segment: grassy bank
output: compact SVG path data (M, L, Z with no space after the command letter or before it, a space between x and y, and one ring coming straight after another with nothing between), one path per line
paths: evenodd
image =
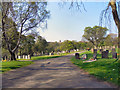
M0 64L0 73L3 73L12 69L14 69L22 67L29 65L33 63L32 61L8 61L4 62L0 62L1 66Z
M116 59L112 59L111 56L112 55L108 55L111 57L108 59L102 59L100 54L97 55L98 59L98 60L93 62L89 62L83 63L83 60L78 60L74 58L76 57L74 57L71 59L72 63L78 66L82 69L83 69L88 72L89 72L89 74L93 75L98 78L106 81L111 82L115 84L120 86L120 83L118 82L120 79L120 75L119 77L120 73L119 75L120 71L119 69L120 61L114 62ZM88 58L85 60L89 60L88 59L93 57L93 56L92 52L88 51L80 54L87 54Z
M31 60L35 60L48 59L60 57L60 55L55 55L47 56L49 55L45 56L35 56L31 57Z

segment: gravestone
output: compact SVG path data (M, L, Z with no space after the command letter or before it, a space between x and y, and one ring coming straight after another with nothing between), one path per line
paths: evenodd
M102 54L102 58L108 58L108 51L103 51Z
M31 59L31 57L32 56L28 55L28 59Z
M90 51L90 48L88 48L88 51Z
M75 48L74 51L76 51Z
M114 48L112 48L112 52L116 52L116 49Z
M112 48L112 53L111 51L112 55L112 58L117 58L117 53L115 48Z
M97 54L93 54L93 59L96 60L97 58Z
M77 59L81 59L79 57L79 53L75 53L75 58Z
M94 49L94 54L97 54L97 49Z
M109 50L107 50L106 51L109 55Z
M104 49L100 49L100 54L102 54L103 50Z
M25 59L25 55L23 55L23 59Z
M65 51L62 51L62 53L65 53Z
M18 56L18 59L21 59L21 56Z
M52 55L54 55L53 51L51 54Z
M25 59L28 59L28 56L26 54Z
M51 55L51 53L48 54Z
M117 58L117 53L115 52L113 53L112 54L112 58Z
M97 49L94 49L93 56L94 61L96 58L97 60Z

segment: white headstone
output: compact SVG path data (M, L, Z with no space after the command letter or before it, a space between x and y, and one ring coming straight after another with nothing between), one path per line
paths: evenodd
M62 51L62 53L65 53L65 51Z
M25 59L28 59L28 56L26 54Z
M76 51L75 48L74 51Z
M25 59L25 55L23 55L23 59Z
M21 56L18 56L18 59L21 59Z
M30 55L28 55L28 59L31 59Z
M48 54L51 55L51 53Z

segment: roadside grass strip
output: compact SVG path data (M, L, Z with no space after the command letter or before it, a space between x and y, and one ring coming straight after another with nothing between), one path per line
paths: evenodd
M5 62L0 62L0 73L3 73L10 70L22 67L35 63L31 61L7 61Z

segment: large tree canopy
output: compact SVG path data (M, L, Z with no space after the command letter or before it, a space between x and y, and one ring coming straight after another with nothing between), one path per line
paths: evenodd
M2 17L2 26L3 38L5 41L7 48L11 55L11 60L16 60L15 55L15 53L19 46L21 40L21 36L26 33L32 31L30 30L35 30L36 27L40 26L44 26L47 19L48 17L49 19L49 11L46 10L47 3L45 2L2 2L0 3L2 8L1 9L2 15L1 19ZM7 18L11 18L14 23L15 24L9 24L9 28L11 28L15 27L19 33L18 38L18 39L15 46L13 48L9 47L11 46L9 42L9 36L7 35L8 27L8 21L6 21Z
M92 27L94 28L88 27L87 26L84 30L84 34L83 37L87 40L91 42L94 46L98 47L99 44L103 41L106 34L106 32L108 29L104 27L96 26Z

